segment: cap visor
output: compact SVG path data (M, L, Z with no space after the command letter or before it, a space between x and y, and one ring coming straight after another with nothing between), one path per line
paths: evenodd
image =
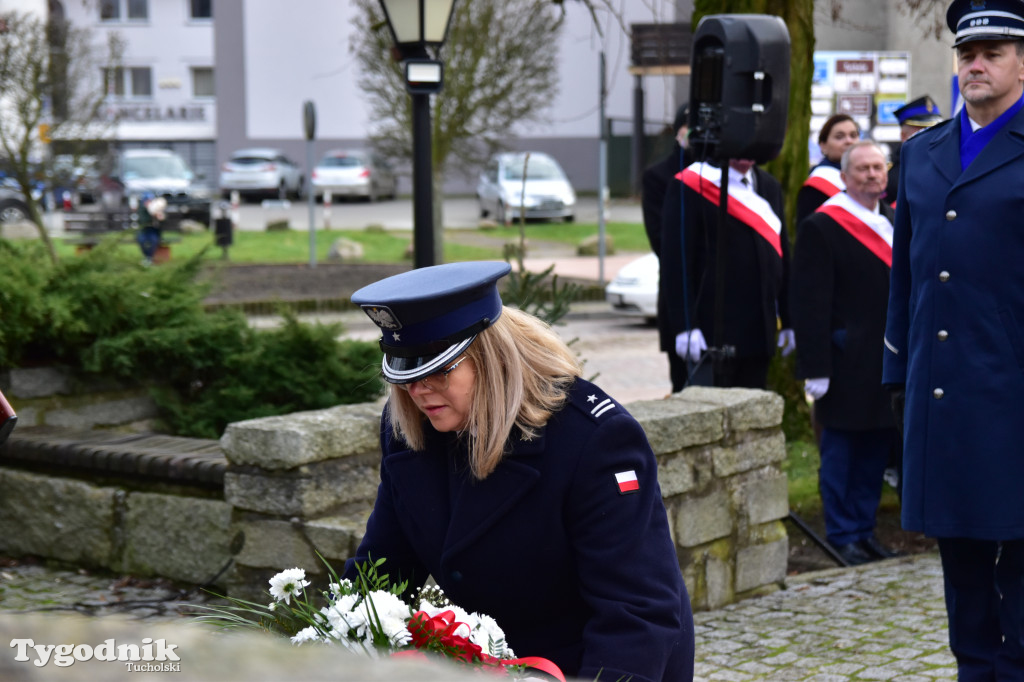
M382 364L382 372L386 381L395 384L408 384L422 379L443 369L461 355L476 338L476 334L451 346L443 352L434 355L413 357L399 357L385 354Z

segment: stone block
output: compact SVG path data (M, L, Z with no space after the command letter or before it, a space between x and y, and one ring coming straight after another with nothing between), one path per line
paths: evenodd
M114 426L154 418L159 415L158 408L150 397L140 396L106 400L98 397L94 402L85 402L72 407L63 407L46 410L44 420L45 425L74 429L87 429L99 426Z
M735 601L732 589L732 567L729 562L713 557L708 557L705 566L706 600L705 608L716 609Z
M222 500L150 493L133 493L128 496L124 525L125 546L121 570L133 573L162 576L196 584L205 584L221 570L230 558L231 507Z
M374 503L379 482L379 455L374 454L312 463L289 471L264 471L231 466L225 474L224 487L225 500L234 507L269 514L307 518L324 513L339 505L353 503L363 503L370 508Z
M2 377L3 390L10 399L29 399L71 393L72 389L72 382L68 373L55 368L47 367L21 368L12 369Z
M295 567L302 568L308 573L323 573L323 563L317 558L301 530L289 522L277 520L247 520L237 522L233 525L232 533L241 531L244 535L244 543L241 550L236 556L237 563L245 567L268 568L278 571Z
M675 394L667 399L630 402L629 410L642 426L656 455L661 455L679 451L683 448L710 443L720 440L724 434L723 410L716 406L680 399L681 394Z
M701 386L687 388L675 395L679 399L719 406L725 409L727 417L727 427L730 432L776 427L781 424L784 405L783 397L771 392L754 389L731 388L727 389Z
M785 518L789 514L788 491L788 480L785 474L778 472L772 472L764 477L748 481L741 486L740 493L749 524L753 526Z
M685 454L676 454L667 457L659 461L658 472L658 479L663 498L688 492L694 488L695 480L693 468Z
M114 553L114 531L118 502L124 498L124 492L116 488L96 486L80 481L8 469L0 469L0 551L16 555L31 554L95 566L111 566Z
M379 403L364 403L251 420L229 424L221 440L222 449L230 463L237 465L250 465L272 470L292 469L309 463L370 452L379 453L379 428L381 407Z
M748 471L783 461L786 455L784 434L779 430L765 435L754 435L733 445L713 448L712 455L715 475L719 477L727 477L741 472Z
M706 496L682 501L678 506L675 528L677 544L683 547L693 547L729 535L734 529L734 512L728 496L723 492L715 492Z
M776 583L782 582L785 578L788 558L788 541L784 538L771 543L754 545L739 550L736 557L736 571L735 588L738 593Z
M342 573L344 561L352 556L365 528L366 518L361 515L355 518L345 516L320 518L307 522L305 526L306 535L317 552L326 559L339 564L333 566L338 573Z

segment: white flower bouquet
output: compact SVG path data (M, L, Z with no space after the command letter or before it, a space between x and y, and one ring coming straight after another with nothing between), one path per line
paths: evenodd
M493 618L483 614L467 612L450 602L439 587L427 586L420 589L407 601L402 598L408 583L390 584L389 576L378 571L385 560L381 559L357 566L359 576L355 582L340 579L329 565L330 582L327 589L321 592L322 605L314 604L304 569L296 568L285 570L271 578L269 592L274 600L267 605L226 597L230 605L198 607L205 613L197 619L224 627L248 627L285 635L296 645L311 643L340 646L366 656L440 656L468 665L503 670L513 675L522 674L525 668L537 668L564 682L564 676L550 660L534 657L516 658L506 643L504 633Z

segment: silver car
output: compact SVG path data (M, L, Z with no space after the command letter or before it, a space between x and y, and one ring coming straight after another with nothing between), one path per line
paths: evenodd
M321 197L327 190L331 192L332 197L357 197L372 202L382 197L395 198L398 181L390 166L382 159L371 153L362 151L334 150L327 153L314 169L312 175L312 185L317 197Z
M482 217L493 216L496 222L503 223L517 219L524 213L526 219L561 219L571 223L575 218L576 196L573 187L558 162L549 155L539 152L530 152L527 159L527 153L502 153L491 158L480 177L476 191Z
M222 194L225 198L229 197L232 191L238 191L240 196L267 196L282 199L301 196L304 189L304 176L301 168L280 150L271 148L249 148L235 151L221 169L219 185Z

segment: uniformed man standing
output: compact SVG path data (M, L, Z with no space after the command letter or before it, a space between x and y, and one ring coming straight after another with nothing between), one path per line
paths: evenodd
M900 138L901 144L917 133L942 121L942 115L937 105L927 94L904 105L893 112L900 125ZM897 198L899 169L900 165L898 147L888 174L888 181L885 194L887 203L894 207Z
M876 514L881 498L884 470L894 452L899 452L899 439L886 391L881 384L882 352L892 253L892 209L881 200L886 180L886 158L874 141L858 141L843 153L840 172L846 189L830 198L800 225L794 251L791 312L798 350L797 374L805 380L805 389L814 399L815 416L823 424L819 482L828 541L849 565L855 565L895 556L875 536Z
M697 161L676 176L679 180L670 185L666 201L683 201L683 225L671 229L667 222L662 235L661 276L669 285L665 290L669 329L675 338L676 353L696 368L692 374L712 365L712 381L715 386L765 388L769 364L778 346L785 356L794 349L794 336L789 321L786 287L789 275L789 243L784 223L782 195L778 181L751 160L732 159L728 169L728 218L722 226L719 222L721 168ZM708 353L716 338L717 245L721 234L725 252L722 345L731 347L731 355L709 359Z
M906 529L937 537L943 567L951 649L956 657L960 680L1024 680L1024 385L1024 150L1024 0L954 0L947 10L947 22L956 37L959 86L965 105L959 115L911 138L904 146L894 235L892 277L885 342L883 381L894 390L894 407L905 397L905 433L902 520Z

